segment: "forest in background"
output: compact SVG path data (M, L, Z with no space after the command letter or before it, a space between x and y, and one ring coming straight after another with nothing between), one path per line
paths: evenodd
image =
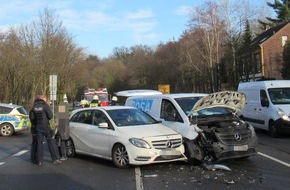
M193 6L188 19L187 28L179 38L157 44L153 47L141 44L130 47L115 47L110 56L101 59L96 55L86 54L85 49L77 44L73 36L69 33L53 10L45 8L40 13L38 18L29 23L16 27L12 27L6 32L0 33L0 65L2 69L0 77L0 98L1 102L11 102L29 107L32 103L35 94L45 94L49 96L49 75L58 75L57 89L58 101L62 101L63 94L67 94L69 101L79 100L85 88L93 88L106 87L110 94L121 90L140 89L157 89L159 84L169 84L171 93L186 92L198 92L209 93L224 90L236 90L241 77L252 73L250 64L242 65L250 68L241 68L240 57L247 51L252 39L263 31L267 25L279 24L290 18L280 18L283 11L277 13L277 10L283 10L276 4L270 4L254 7L250 6L249 1L243 0L221 1L208 1L200 6ZM277 20L268 16L269 8L276 10Z

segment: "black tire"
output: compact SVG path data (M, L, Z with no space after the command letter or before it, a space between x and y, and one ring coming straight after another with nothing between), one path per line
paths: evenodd
M72 139L68 139L70 140L67 140L65 144L66 144L66 152L68 157L76 157L75 147L73 142Z
M279 137L279 132L277 126L276 127L274 123L272 120L269 124L268 130L271 137L275 138Z
M0 134L5 137L7 137L11 136L14 132L14 130L12 125L8 123L5 123L1 125L0 128Z
M118 144L114 146L112 152L112 160L115 166L119 167L120 168L128 168L130 166L129 163L129 157L127 152L125 146L121 145L122 144Z

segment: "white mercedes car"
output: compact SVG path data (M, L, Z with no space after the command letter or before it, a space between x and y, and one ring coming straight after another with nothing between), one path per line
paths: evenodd
M115 165L120 168L126 168L132 165L140 165L165 162L178 161L186 161L187 159L184 153L184 148L181 135L157 121L147 114L138 109L132 107L118 106L108 106L104 107L82 108L73 111L70 117L70 138L67 144L69 158L76 155L74 154L83 154L97 157L105 159L112 160Z

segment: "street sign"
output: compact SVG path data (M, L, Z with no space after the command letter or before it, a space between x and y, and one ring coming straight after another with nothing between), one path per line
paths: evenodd
M50 75L49 81L50 89L50 100L56 101L57 87L57 75Z

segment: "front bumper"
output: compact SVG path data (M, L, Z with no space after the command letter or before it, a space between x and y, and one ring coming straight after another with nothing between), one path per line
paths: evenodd
M129 157L129 163L132 165L143 165L156 163L160 163L178 161L186 161L187 159L185 155L183 154L184 152L184 146L182 145L178 147L174 148L164 149L160 149L150 148L152 149L139 148L133 145L128 145L127 150Z
M213 150L215 154L217 161L225 160L228 159L241 158L256 155L257 153L258 139L254 131L250 132L248 131L244 131L244 132L240 131L239 134L241 138L240 140L237 140L233 138L235 133L237 135L236 131L233 135L233 133L223 134L217 135L218 142L214 142L213 145Z
M290 122L288 121L286 121L281 118L275 121L275 127L276 125L279 132L280 133L290 133Z

